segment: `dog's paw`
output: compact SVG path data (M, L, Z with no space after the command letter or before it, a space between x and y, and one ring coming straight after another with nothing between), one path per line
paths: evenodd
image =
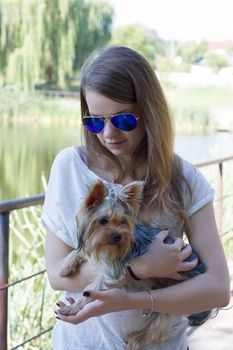
M78 314L76 313L81 310L81 307L76 304L78 303L75 303L75 304L63 306L59 309L59 314L65 315L66 316Z
M60 277L66 277L72 275L73 275L79 271L81 265L86 259L82 256L75 250L74 250L67 256L59 274Z
M59 273L59 276L63 278L74 274L77 270L77 267L76 266L72 266L68 265L69 266L66 266L63 268L62 269Z

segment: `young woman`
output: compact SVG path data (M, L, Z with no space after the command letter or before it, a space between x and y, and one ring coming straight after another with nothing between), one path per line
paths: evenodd
M42 220L47 230L46 249L47 270L50 283L53 289L66 291L64 300L59 303L61 307L65 301L72 303L78 293L82 293L95 276L96 268L90 261L83 263L79 272L68 278L59 278L59 272L65 258L77 245L75 216L90 184L99 179L113 183L113 186L120 186L135 180L144 180L143 203L138 217L139 221L161 229L156 239L150 246L147 253L131 262L131 270L137 278L168 277L182 281L176 285L151 291L151 296L146 292L128 293L120 289L112 289L101 291L85 291L94 302L88 304L85 308L74 316L65 316L57 314L58 321L53 331L53 349L58 350L125 350L124 337L142 321L141 309L151 309L153 300L153 311L177 315L177 320L167 341L162 344L145 346L141 349L174 350L186 350L188 346L186 336L187 318L183 316L227 305L229 301L229 277L225 258L216 227L213 208L213 191L207 181L196 168L176 155L173 150L173 128L171 118L163 92L154 72L146 60L138 53L126 47L114 46L104 49L90 59L83 68L81 86L81 111L85 140L82 146L66 148L58 154L53 165L47 190ZM207 268L206 272L194 278L183 281L179 272L192 269L197 262L184 262L191 252L191 246L196 250ZM177 237L174 243L170 245L163 243L170 230ZM182 250L182 235L185 228L190 244Z

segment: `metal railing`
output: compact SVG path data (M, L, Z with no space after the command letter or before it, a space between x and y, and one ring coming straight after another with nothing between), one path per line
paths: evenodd
M223 200L229 197L229 195L224 197L223 194L223 163L225 163L229 161L233 161L233 156L228 156L230 157L226 157L213 160L205 162L197 163L196 162L196 167L200 168L215 165L217 166L216 171L217 184L216 193L216 200L217 204L216 213L216 220L219 232L222 236L230 232L233 228L233 227L228 228L227 232L222 232L222 227L223 207ZM233 191L230 195L232 198L233 196Z
M46 270L40 271L24 278L20 280L9 283L9 270L8 266L9 244L9 231L10 215L11 211L37 205L43 204L45 195L41 194L30 197L22 198L0 202L0 350L7 350L7 328L8 316L7 312L8 306L8 288L12 287L16 284L21 283L27 279L33 278L39 274L44 274ZM221 232L222 222L223 198L223 163L230 161L233 161L233 156L207 162L196 164L197 167L205 167L213 165L217 165L217 201L216 216L218 228L220 233L225 234ZM49 328L28 339L27 339L22 343L11 349L12 350L16 349L22 346L36 338L51 330L51 328ZM233 197L233 193L229 195ZM229 228L230 232L233 228Z
M36 273L19 280L9 283L9 269L8 265L9 247L9 234L10 214L13 210L17 210L28 207L43 204L45 196L42 194L34 196L5 201L0 202L0 350L7 350L7 333L8 311L8 288L12 287L17 284L25 281L25 280L33 278L41 274L45 273L46 270L40 271ZM44 331L39 333L31 338L26 340L22 343L11 349L12 350L16 349L24 345L34 339L38 337L51 330L51 328Z

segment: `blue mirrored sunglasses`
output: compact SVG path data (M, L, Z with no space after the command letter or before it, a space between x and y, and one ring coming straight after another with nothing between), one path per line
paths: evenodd
M127 132L134 130L137 126L137 120L140 118L130 113L121 113L116 115L108 116L97 117L93 116L85 116L82 118L82 122L86 130L92 133L97 133L95 134L102 132L105 126L105 120L106 118L110 118L111 123L118 129L122 131Z

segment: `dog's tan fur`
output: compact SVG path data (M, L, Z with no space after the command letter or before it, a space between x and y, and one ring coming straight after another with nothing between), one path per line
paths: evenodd
M157 281L152 279L139 281L132 281L131 285L124 285L124 280L126 259L130 252L134 243L135 236L134 236L136 220L139 211L143 186L142 182L134 182L123 187L114 201L109 198L109 191L101 181L97 181L91 189L85 199L81 208L76 217L77 223L77 233L79 244L79 248L71 252L68 256L60 273L61 278L77 273L83 261L89 259L93 259L99 264L98 275L91 285L87 286L85 290L101 290L105 288L121 287L126 289L136 291L162 287ZM125 340L127 350L136 350L147 344L160 343L166 340L174 322L174 317L154 312L149 318L142 319L142 326L136 332L128 334ZM92 300L82 296L72 305L63 306L59 311L61 314L70 315L74 315Z

